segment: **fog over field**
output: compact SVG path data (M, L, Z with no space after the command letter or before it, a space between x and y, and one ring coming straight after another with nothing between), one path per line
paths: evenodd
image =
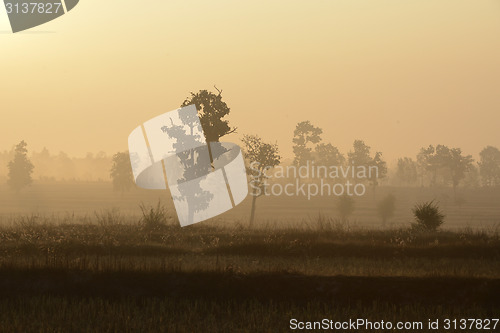
M177 0L151 2L82 0L69 14L24 32L12 34L6 12L0 7L1 124L0 129L0 332L285 332L296 330L291 323L342 323L357 318L395 326L379 330L363 325L357 332L395 331L397 322L409 325L403 332L444 332L446 321L459 325L462 332L500 329L500 96L500 2L496 0L289 0L285 1ZM23 7L5 0L7 10ZM47 19L40 4L37 17Z

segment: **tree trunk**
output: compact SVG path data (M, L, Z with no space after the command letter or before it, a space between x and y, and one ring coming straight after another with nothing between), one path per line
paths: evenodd
M252 197L252 201L251 214L249 224L249 225L250 230L253 226L255 214L256 202L257 197L254 192L254 195Z
M210 162L212 170L213 172L215 168L214 169L214 164L212 152L210 142L207 142L208 151L209 155Z

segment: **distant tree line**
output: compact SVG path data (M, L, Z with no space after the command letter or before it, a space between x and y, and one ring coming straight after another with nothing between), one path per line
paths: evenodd
M479 154L480 158L477 162L469 155L464 154L461 149L439 144L421 148L414 159L410 157L403 157L398 159L394 177L400 185L409 186L449 186L455 190L462 185L473 187L485 186L490 187L500 186L500 150L492 146L485 147ZM373 177L369 180L372 186L377 186L380 180L387 178L388 172L387 165L380 152L371 153L371 148L361 140L355 140L352 149L345 155L341 153L339 149L330 143L322 142L323 129L315 126L309 121L298 122L292 138L294 156L293 165L300 166L313 161L317 165L331 165L340 166L344 165L371 166L377 166L379 171L378 178Z
M134 187L133 179L128 152L120 152L110 157L102 152L95 154L89 153L83 158L70 157L65 153L52 154L45 148L40 152L34 152L29 156L26 143L22 141L9 151L0 152L0 176L6 178L11 187L25 187L34 180L41 181L75 180L80 181L112 181L117 191L124 192ZM471 155L465 155L460 148L451 148L440 144L421 148L414 158L410 157L399 157L393 179L401 186L449 186L455 189L460 185L496 187L500 185L500 150L492 146L485 147L479 154L480 159L476 163ZM361 140L354 140L351 150L344 154L333 144L322 140L323 129L314 125L309 121L301 121L294 128L292 141L294 157L292 164L298 167L313 162L317 165L330 166L354 166L377 167L378 173L365 180L375 189L380 181L388 178L388 168L381 151L372 152L371 147ZM222 137L236 131L225 118L230 112L230 108L222 99L222 91L216 88L217 94L203 89L197 93L193 93L182 102L181 106L196 104L207 142L218 141ZM243 136L243 146L248 163L254 160L261 163L261 167L274 167L281 163L277 144L264 142L257 134ZM385 206L391 206L390 198ZM262 178L256 182L264 182Z
M95 154L89 153L84 157L71 157L63 151L56 154L51 153L48 149L44 148L39 152L29 152L27 143L22 141L11 149L12 150L0 152L0 177L4 182L11 178L9 172L13 172L9 166L12 161L19 158L19 152L22 145L24 152L24 157L33 165L31 176L33 180L46 182L55 181L109 181L109 170L111 163L111 157L103 152Z
M353 148L345 155L341 153L339 149L330 142L323 142L322 138L323 130L320 128L312 125L310 121L302 121L297 124L293 134L293 148L294 156L293 165L298 166L302 166L313 162L317 165L326 166L353 166L370 168L371 167L377 167L377 174L371 174L368 180L374 189L379 185L379 181L386 178L388 169L381 152L376 152L372 155L371 147L361 140L355 140L353 144Z
M421 148L417 155L415 160L409 157L399 158L397 166L396 176L401 183L405 185L436 186L451 186L455 190L460 185L466 185L474 187L481 186L494 187L500 185L500 149L490 146L485 147L479 154L480 159L477 163L470 155L463 155L461 148L450 148L444 145L430 146Z

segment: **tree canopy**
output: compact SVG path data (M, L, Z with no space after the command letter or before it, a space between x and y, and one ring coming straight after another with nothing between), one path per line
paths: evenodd
M129 153L127 152L119 152L113 155L112 162L112 167L110 171L110 176L112 180L113 184L113 189L116 191L124 192L129 190L133 187L134 183L133 173L132 170Z
M269 169L279 165L281 158L277 144L266 143L258 135L245 135L242 140L245 157L250 165L247 169L247 172L251 179L250 183L252 188L252 204L250 220L250 225L253 224L255 214L256 198L264 194L265 193L265 189L267 177L265 172Z
M296 125L294 132L293 143L294 143L293 150L295 157L293 162L295 166L303 165L312 160L312 148L307 145L310 144L318 144L321 140L322 129L311 124L310 121L302 121Z
M31 162L27 156L27 144L24 140L15 146L14 151L14 156L13 160L8 163L8 178L7 182L11 189L18 191L32 183L32 175L34 166Z
M187 98L180 107L184 107L193 104L195 104L205 136L207 142L218 142L220 138L228 134L235 132L237 128L230 128L229 121L222 119L230 113L230 109L226 103L222 99L222 91L218 90L218 94L205 90L201 90L197 93L191 92L191 96Z
M500 151L498 148L491 146L486 146L480 153L480 160L479 164L480 174L482 178L483 184L486 186L500 186Z

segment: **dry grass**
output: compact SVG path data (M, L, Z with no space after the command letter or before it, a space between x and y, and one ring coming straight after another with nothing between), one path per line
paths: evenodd
M252 231L239 224L208 223L181 228L162 206L145 207L145 218L153 218L151 224L124 214L118 210L101 210L82 219L74 215L58 217L35 214L12 217L9 225L0 228L0 325L3 331L42 332L90 331L111 332L175 331L180 332L288 332L288 321L294 317L303 320L319 320L325 317L342 320L359 317L399 321L451 317L490 317L498 314L500 307L500 237L496 229L481 231L468 228L457 231L423 232L405 228L372 230L349 225L326 215L308 219L302 228L278 227L262 224Z

